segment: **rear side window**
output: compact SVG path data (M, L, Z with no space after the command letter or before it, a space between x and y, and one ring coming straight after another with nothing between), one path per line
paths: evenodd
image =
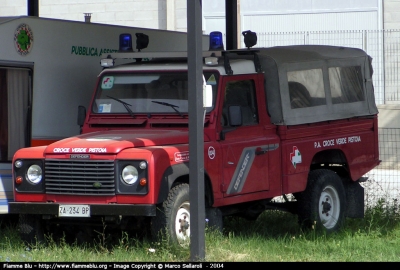
M311 107L326 104L324 84L323 81L323 74L322 69L310 69L306 70L291 71L287 73L288 79L288 84L290 99L291 109Z
M361 66L351 66L349 67L329 67L329 77L332 100L332 104L349 103L356 102L365 100L362 84Z

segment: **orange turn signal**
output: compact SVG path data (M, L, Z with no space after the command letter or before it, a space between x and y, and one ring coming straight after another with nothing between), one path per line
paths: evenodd
M20 184L23 182L23 178L20 176L18 176L17 178L16 176L15 183L19 185Z
M147 179L145 178L141 178L140 180L140 184L141 186L145 186L147 183Z

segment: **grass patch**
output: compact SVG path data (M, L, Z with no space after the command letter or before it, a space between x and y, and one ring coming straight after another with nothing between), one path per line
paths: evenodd
M297 222L297 216L289 213L274 211L266 211L254 221L247 220L237 217L224 217L224 229L222 233L206 228L205 245L205 261L216 262L364 262L377 262L400 261L400 216L397 201L389 202L381 200L376 206L365 210L365 219L348 219L346 226L342 231L328 235L314 230L302 231ZM26 248L20 239L14 224L2 221L0 231L0 261L8 262L175 262L190 261L190 248L183 248L169 245L167 240L153 243L148 236L138 238L125 232L115 232L111 233L106 230L99 231L93 242L84 243L68 242L62 237L57 241L49 237L46 245L36 245Z

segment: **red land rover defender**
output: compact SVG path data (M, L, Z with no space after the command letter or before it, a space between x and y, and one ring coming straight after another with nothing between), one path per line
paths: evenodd
M206 215L212 225L222 229L222 216L239 215L253 219L267 209L285 209L297 214L301 224L307 226L314 224L328 231L339 230L346 217L364 217L364 190L360 184L365 174L379 164L377 111L373 89L371 59L363 50L353 48L317 45L297 45L266 48L251 48L228 51L220 50L206 52L203 68L205 83L212 92L212 105L205 108L204 133L204 167ZM176 243L189 239L190 229L188 106L188 66L186 57L178 57L173 53L154 53L132 52L116 54L105 60L107 67L99 74L95 91L87 113L81 122L82 134L44 146L20 149L13 158L14 202L9 204L9 212L20 214L19 228L22 238L27 241L43 238L43 229L46 224L68 222L79 225L108 223L128 227L136 220L146 221L154 237L160 232L168 233ZM111 67L116 57L133 58L132 63ZM295 200L276 204L274 197L293 194Z

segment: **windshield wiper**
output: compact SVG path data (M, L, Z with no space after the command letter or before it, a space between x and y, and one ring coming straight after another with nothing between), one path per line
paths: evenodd
M179 108L179 106L164 102L156 101L151 101L154 103L170 107L176 112L183 118L184 118L184 117L181 112L176 109L177 108Z
M132 118L135 118L135 116L131 109L130 110L129 106L133 106L132 105L121 100L117 98L110 96L107 95L106 97L110 98L122 104L130 115L131 115Z

